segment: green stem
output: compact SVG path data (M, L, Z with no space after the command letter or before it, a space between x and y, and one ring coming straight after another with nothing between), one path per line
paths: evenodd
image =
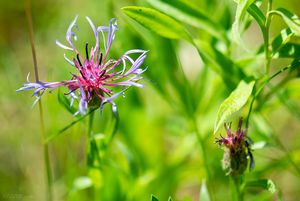
M45 164L46 169L47 181L47 189L48 193L46 193L48 201L52 201L53 200L52 175L50 159L49 152L49 148L48 143L43 143L44 165ZM42 136L44 140L46 138L46 134L45 130L43 114L42 102L43 101L39 100L39 108L40 114L39 112L41 126ZM42 141L44 141L43 139Z
M268 3L266 19L265 28L264 40L265 54L266 64L265 62L266 75L268 75L270 71L271 58L269 46L269 31L271 20L271 15L269 13L272 9L272 0L269 0Z
M119 123L119 116L117 110L112 112L113 113L113 117L115 118L114 126L110 136L108 136L108 137L105 144L106 144L107 147L111 142L113 139L113 138L115 135L118 129ZM114 107L114 105L111 106Z
M207 179L208 188L210 191L210 196L212 200L216 200L215 197L215 195L213 185L211 185L212 177L209 166L208 162L208 158L207 151L206 149L204 140L199 131L197 124L197 120L195 115L194 114L192 119L193 127L195 128L193 128L196 134L197 139L200 146L200 150L202 155L203 163L204 163L205 171Z
M91 112L89 116L88 131L88 135L90 140L93 136L93 132L92 134L93 131L92 131L94 116L94 112Z
M88 158L87 156L88 161L87 162L88 166L92 167L96 167L101 168L101 159L99 154L99 150L97 144L97 143L93 135L93 126L94 116L94 112L91 112L89 116L88 129L88 137L89 147ZM97 162L95 165L95 161Z
M285 67L279 70L275 73L266 79L265 77L263 83L260 87L259 87L251 101L250 106L247 117L246 124L246 128L248 128L249 119L252 111L254 102L258 96L263 90L264 88L271 80L287 70L294 68L300 65L300 63L298 62L294 62L288 66Z
M273 131L269 134L271 134L272 138L279 147L286 155L288 160L295 170L300 177L300 169L298 164L297 166L297 164L293 159L289 151L282 143L278 137L278 135ZM268 122L266 118L264 116L264 121L267 122Z
M276 86L272 87L272 85L268 84L268 87L270 90L263 98L259 105L257 107L258 110L260 110L270 98L271 97L283 86L290 80L290 76L285 77L281 82L279 82Z
M241 176L231 176L231 180L232 196L232 200L237 201L241 201L245 200L243 198L243 194L241 190L242 178Z
M279 138L275 135L273 133L273 138L274 138L276 142L279 146L283 152L285 152L286 155L288 160L295 170L298 175L300 176L300 169L298 164L296 163L295 162L292 157L289 151L281 142Z
M41 133L42 137L43 147L44 162L46 170L47 180L47 185L46 183L47 189L46 196L46 200L51 201L53 200L52 179L51 162L50 164L49 150L48 143L44 143L44 142L46 138L46 134L44 120L42 102L40 98L38 102L39 108L39 112L41 128ZM24 0L24 6L27 20L31 47L34 66L35 78L36 82L40 81L39 80L39 77L37 61L35 47L34 41L33 22L32 23L31 5L30 0Z

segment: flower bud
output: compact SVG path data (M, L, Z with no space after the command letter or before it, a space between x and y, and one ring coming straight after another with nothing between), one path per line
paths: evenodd
M242 129L242 122L243 122L242 118L240 118L237 131L234 134L231 130L231 123L227 124L226 123L224 124L227 134L227 136L216 140L216 141L220 146L224 146L224 155L222 161L222 166L227 175L236 176L242 175L246 169L248 164L248 160L250 160L250 170L254 167L254 162L250 147L250 145L246 136L246 133L247 129L243 130Z

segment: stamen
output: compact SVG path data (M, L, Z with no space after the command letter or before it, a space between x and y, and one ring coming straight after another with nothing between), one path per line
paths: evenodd
M106 70L103 70L101 74L100 75L100 79L106 72ZM101 55L102 55L102 54L101 53Z
M85 48L86 52L86 59L89 60L88 47L88 43L86 43L86 50Z
M85 80L86 80L86 78L82 72L83 71L79 70L80 73Z
M82 64L79 57L79 54L77 54L77 59L81 67L82 67Z
M103 55L104 54L100 53L99 64L100 67L101 65L102 59Z
M72 89L74 90L70 90L69 92L64 93L64 95L68 95L72 93L78 89Z

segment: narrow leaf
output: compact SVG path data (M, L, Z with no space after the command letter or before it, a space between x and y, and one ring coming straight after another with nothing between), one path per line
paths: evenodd
M295 34L295 35L300 36L300 18L299 20L298 16L283 8L278 8L278 9L270 11L269 14L276 14L280 16L284 20L287 25Z
M255 3L253 3L248 7L247 11L255 20L258 24L263 34L267 33L266 32L265 24L266 18L262 12L259 8Z
M210 198L206 184L205 180L204 182L203 180L200 191L199 201L208 201L212 200Z
M205 63L209 65L214 71L220 75L229 89L233 89L239 81L240 76L241 77L245 77L245 76L244 72L240 69L240 67L235 64L230 58L218 50L213 46L211 44L204 41L194 39L194 44L202 58ZM226 68L223 67L226 66Z
M274 41L273 39L271 46L272 44L272 55L273 55L277 52L278 52L280 48L282 48L285 44L289 42L291 38L294 34L294 32L289 28L281 30L280 34L274 38Z
M160 201L153 195L151 195L151 197L150 201Z
M73 190L78 191L76 190L81 190L91 187L93 184L92 180L88 177L86 176L82 176L77 178L76 179L74 182L73 186Z
M207 16L204 12L202 12L186 2L182 1L166 0L163 1L159 0L148 0L147 2L152 6L157 9L167 14L181 22L185 23L208 32L217 38L221 40L226 41L226 36L225 32L220 25L211 20L211 18Z
M275 52L274 53L273 57L276 58L289 58L300 59L300 45L295 43L288 43L284 45L282 45L282 47Z
M262 149L266 147L267 146L267 142L265 141L261 141L257 142L251 145L251 149L253 150Z
M169 16L158 11L154 9L143 7L131 6L127 6L129 7L123 7L122 9L125 14L139 23L148 29L164 37L174 39L184 39L188 41L191 41L191 39L181 24Z
M46 138L45 143L48 143L56 137L58 136L76 124L81 121L86 117L88 116L96 110L98 108L93 108L95 109L91 109L89 112L84 115L79 117L75 120L73 121L69 124L63 128L61 129L57 132L53 134Z
M235 116L246 103L252 92L255 82L253 81L249 83L247 83L242 80L234 91L230 94L228 98L224 100L219 109L216 120L214 130L214 134L217 132L223 123Z
M245 188L260 188L268 191L273 194L277 191L275 190L277 190L275 185L273 181L269 179L261 179L259 180L247 182Z
M232 36L236 43L244 47L245 49L245 46L241 38L240 31L241 33L240 27L247 12L248 7L255 1L253 0L238 0L236 1L238 5L237 6L235 18L234 22L232 26Z

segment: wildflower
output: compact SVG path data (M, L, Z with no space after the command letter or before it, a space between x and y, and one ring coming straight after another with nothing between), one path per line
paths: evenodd
M117 20L113 18L110 21L109 26L100 26L96 28L92 21L87 16L86 18L93 31L95 39L95 46L90 48L87 42L85 46L85 57L74 47L73 40L78 40L72 28L77 28L76 21L78 17L77 15L70 25L66 34L66 39L69 45L65 45L56 40L56 44L60 47L74 53L73 59L70 59L64 54L66 61L78 70L78 74L72 74L72 79L58 82L43 82L39 81L35 82L30 82L27 75L27 82L19 89L17 91L29 90L33 89L34 90L33 96L37 97L34 104L38 101L45 91L49 89L51 90L63 86L67 87L69 91L65 94L71 98L71 105L75 99L79 99L78 106L78 111L73 115L77 115L78 113L85 114L89 106L100 103L100 111L105 103L111 103L113 110L116 110L114 99L125 92L130 86L143 87L143 85L137 82L142 79L141 75L146 69L141 69L140 67L145 60L147 51L139 49L133 49L126 52L119 58L117 60L109 59L109 52L115 37L115 33L118 29L117 24ZM101 46L99 34L101 33L103 41ZM131 55L136 54L135 59Z
M243 174L243 173L246 169L248 164L248 160L250 160L249 170L250 169L251 171L254 167L254 160L253 156L251 152L250 144L246 135L248 129L242 130L242 126L243 120L244 119L240 118L237 131L234 133L232 133L231 128L231 123L227 124L226 123L224 124L227 134L227 136L216 140L216 141L220 146L222 145L225 147L224 152L224 154L222 162L223 169L224 169L227 175L237 176Z

